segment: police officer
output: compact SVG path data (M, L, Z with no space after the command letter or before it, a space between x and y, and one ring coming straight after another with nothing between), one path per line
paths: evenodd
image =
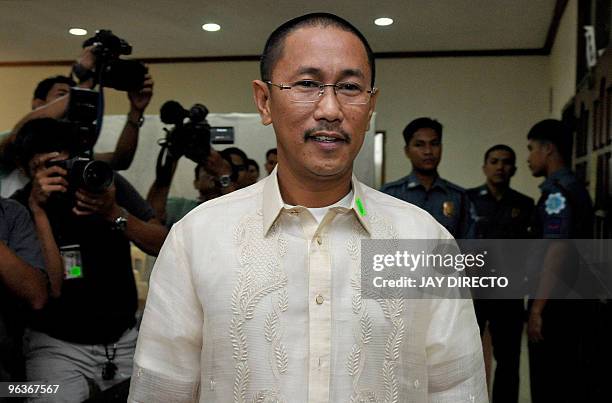
M530 237L530 227L534 211L534 200L510 188L510 181L516 170L516 155L513 149L506 145L499 144L491 147L485 152L483 169L486 179L486 184L467 191L473 206L472 210L476 238L484 239L522 239ZM492 397L492 403L508 402L517 403L519 394L519 376L521 341L524 322L524 304L522 299L475 299L474 304L477 318L482 336L488 322L496 365ZM516 275L512 278L522 282L522 275Z
M437 169L441 159L442 147L442 126L438 121L425 117L414 120L407 125L403 132L405 143L405 153L412 163L413 170L408 176L383 186L380 191L416 205L426 210L456 238L467 238L471 236L470 202L464 189L439 177Z
M587 395L590 389L587 385L589 375L585 367L585 357L582 351L585 345L582 341L588 330L588 323L583 320L589 313L591 306L588 301L554 299L559 298L560 280L570 278L580 269L577 255L569 243L561 241L551 241L543 252L540 266L542 269L536 279L534 300L530 300L528 327L530 362L531 393L533 403L593 401ZM592 237L593 211L591 200L586 190L578 181L567 165L571 162L572 134L559 120L549 119L541 121L532 127L528 134L529 167L535 177L545 176L545 181L540 185L541 196L537 204L537 217L534 228L538 237L554 240Z

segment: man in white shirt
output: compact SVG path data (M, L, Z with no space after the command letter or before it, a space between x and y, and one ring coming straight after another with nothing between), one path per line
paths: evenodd
M450 234L423 210L364 186L352 174L352 164L360 149L376 102L373 53L364 37L350 23L334 15L317 13L299 17L282 25L267 40L261 63L261 79L253 81L254 97L264 125L273 124L278 143L278 165L270 176L256 184L198 206L172 228L155 265L137 347L129 402L377 402L487 402L479 333L470 299L377 300L362 298L360 279L361 239L450 239Z

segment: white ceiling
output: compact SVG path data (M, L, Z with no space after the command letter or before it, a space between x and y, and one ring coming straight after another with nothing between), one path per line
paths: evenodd
M309 0L305 1L239 0L134 0L130 1L112 0L101 1L73 0L0 0L0 62L74 60L84 38L70 35L67 31L71 27L83 27L92 33L99 28L107 28L129 41L134 49L134 56L143 58L259 55L268 34L283 21L311 11L323 11L335 13L349 20L363 32L376 52L521 49L543 48L553 15L556 0ZM372 23L379 16L388 16L396 21L391 27L378 27ZM212 21L222 25L221 31L210 33L201 30L201 24Z

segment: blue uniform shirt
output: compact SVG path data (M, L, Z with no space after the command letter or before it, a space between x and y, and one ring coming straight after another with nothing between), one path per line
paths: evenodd
M547 239L592 238L593 220L593 206L589 195L585 188L568 168L563 168L550 175L540 186L542 194L537 205L537 220L535 228L539 237Z
M473 237L472 221L470 215L470 203L465 190L458 186L439 177L436 178L431 188L427 191L417 178L413 171L410 175L398 180L384 185L381 189L381 191L395 197L413 204L427 211L456 238L469 238Z
M568 168L563 168L551 174L540 186L541 196L537 204L536 220L533 227L537 238L548 239L589 239L593 237L593 207L589 194L585 188ZM579 253L569 242L567 251L568 256L564 258L562 267L556 268L557 280L552 299L567 297L569 292L592 296L595 292L591 287L599 282L592 277L589 268L581 264ZM532 260L528 267L532 295L536 295L538 288L542 267L548 247L534 249ZM589 284L587 291L575 288L580 276L582 284ZM550 309L550 301L544 309Z
M490 192L486 184L466 191L472 204L472 218L474 222L475 233L475 237L481 239L514 239L531 238L530 228L532 224L534 211L534 200L510 188L507 189L500 200L497 200Z

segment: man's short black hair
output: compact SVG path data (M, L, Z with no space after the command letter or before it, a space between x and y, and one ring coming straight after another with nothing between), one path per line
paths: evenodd
M328 13L311 13L290 20L284 23L275 30L269 37L266 42L260 62L260 73L262 81L270 81L274 66L281 56L283 51L284 42L287 36L296 30L303 27L334 27L354 34L362 43L366 51L371 72L371 81L370 85L374 88L375 78L375 65L374 54L368 42L362 33L350 23L344 19L336 15Z
M260 171L260 169L258 164L255 160L251 159L248 159L246 165L248 166L246 167L254 166L259 173Z
M273 149L269 149L266 153L266 161L269 158L270 154L277 154L277 148L271 148Z
M428 128L434 130L438 135L440 141L442 141L442 137L443 127L437 120L426 117L422 117L415 119L408 124L403 131L403 135L405 142L406 146L408 146L415 132L419 130L424 128Z
M35 89L33 98L35 99L46 100L49 92L55 84L66 84L71 87L76 86L76 82L69 77L60 75L47 78L38 83Z
M571 161L572 146L573 144L572 133L568 126L561 121L554 119L545 119L535 124L528 133L527 138L529 140L535 140L541 142L551 143L555 146L565 162L568 163Z
M231 155L237 155L243 160L243 164L247 163L248 158L245 152L240 149L236 147L230 147L220 151L221 156L227 159L231 159Z
M25 123L18 132L14 141L10 147L10 151L16 162L27 169L29 162L35 154L66 151L72 155L77 151L77 143L68 123L63 122L50 118L40 118L31 120Z
M491 152L496 151L505 151L511 154L511 156L512 164L515 165L516 161L516 154L514 150L510 147L506 145L502 144L498 144L491 147L485 152L484 157L484 163L486 164L488 158Z

